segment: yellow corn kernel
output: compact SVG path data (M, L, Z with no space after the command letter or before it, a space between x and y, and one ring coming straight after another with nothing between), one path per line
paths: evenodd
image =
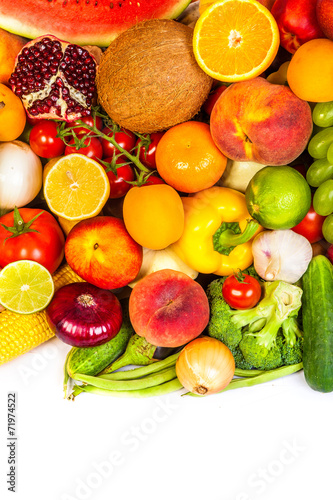
M0 313L0 365L5 363L34 348L54 336L54 334L49 327L47 323L45 310L28 315L23 315L6 310ZM66 263L54 273L53 277L56 290L65 285L70 283L84 281Z

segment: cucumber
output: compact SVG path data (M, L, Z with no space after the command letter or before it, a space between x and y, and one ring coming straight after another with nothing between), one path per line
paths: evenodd
M116 336L105 344L93 347L73 347L69 353L66 362L66 370L69 376L74 379L74 373L79 373L89 375L96 375L102 371L107 366L114 361L124 353L130 338L134 333L134 331L129 318L128 307L128 300L126 305L123 309L123 321L120 329Z
M303 318L304 346L303 344L303 365L305 380L310 387L315 390L324 393L333 392L333 267L330 261L324 255L318 255L311 260L307 270L303 276L303 304L302 308Z

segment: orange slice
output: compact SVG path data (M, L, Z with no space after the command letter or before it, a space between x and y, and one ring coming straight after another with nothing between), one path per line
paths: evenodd
M270 11L256 0L221 0L215 2L206 9L199 18L194 28L193 45L195 57L200 67L208 74L218 80L226 82L236 82L251 79L259 75L268 68L276 56L280 42L278 26Z
M74 153L69 155L50 160L44 168L43 177L43 190L45 199L52 213L67 220L72 221L90 218L99 214L109 197L110 187L108 177L103 167L96 161L81 154Z

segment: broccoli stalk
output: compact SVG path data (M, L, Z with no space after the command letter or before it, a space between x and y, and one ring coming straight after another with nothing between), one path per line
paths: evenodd
M301 306L301 302L302 290L298 287L282 281L277 281L273 282L264 282L264 297L254 308L246 310L237 310L231 311L231 322L239 328L249 327L247 335L255 336L258 344L269 350L275 346L278 333L281 327L287 341L290 345L295 344L296 338L300 333L295 318ZM253 331L258 324L259 320L264 321L264 326L258 331Z

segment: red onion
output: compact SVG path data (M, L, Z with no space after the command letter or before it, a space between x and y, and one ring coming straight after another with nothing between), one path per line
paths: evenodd
M103 344L115 337L120 329L122 322L122 309L119 300L111 291L99 288L86 282L80 282L66 285L62 287L55 293L53 298L46 310L46 316L50 327L57 337L67 344L78 347L90 347Z

